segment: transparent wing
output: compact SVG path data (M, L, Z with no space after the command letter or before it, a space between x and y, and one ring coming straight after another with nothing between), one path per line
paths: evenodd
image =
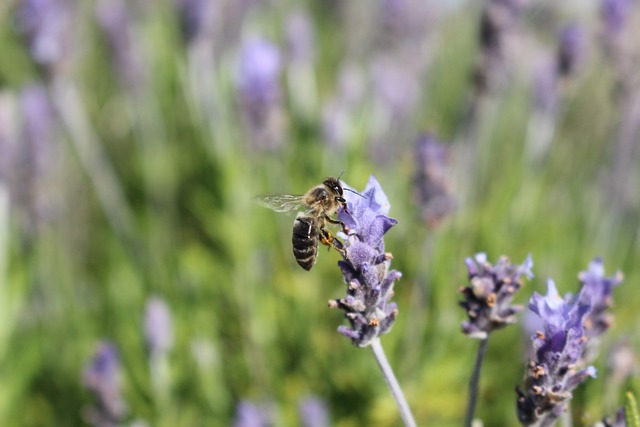
M280 194L275 194L273 195L262 195L252 198L259 204L276 212L287 212L301 210L304 205L304 196L300 195Z

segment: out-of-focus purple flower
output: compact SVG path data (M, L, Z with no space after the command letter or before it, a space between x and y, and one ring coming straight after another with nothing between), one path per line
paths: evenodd
M529 304L529 309L540 317L543 323L543 330L537 332L533 339L534 359L530 360L525 378L524 390L516 389L518 395L517 404L518 418L523 425L550 426L567 408L567 403L572 397L572 390L589 377L596 377L596 370L592 365L578 371L575 366L582 356L587 340L584 330L583 323L591 308L581 297L569 300L560 297L553 281L549 280L547 285L548 291L546 297L534 292Z
M306 63L313 62L315 55L315 30L310 16L302 9L298 9L288 15L286 23L286 42L289 59L295 62L302 62Z
M607 368L610 373L610 379L612 383L621 384L627 379L632 377L638 373L638 363L636 355L628 340L623 340L616 343L609 352L607 360Z
M137 41L132 37L130 17L131 13L128 8L127 3L123 0L100 0L96 5L96 14L98 23L105 35L111 52L115 60L120 78L126 89L134 91L139 90L144 79L144 72L142 64L142 53L138 47Z
M315 396L309 396L302 399L299 404L300 425L304 427L329 427L330 423L329 412L325 401Z
M341 209L337 217L350 229L343 248L338 244L344 259L339 263L347 288L347 294L344 298L330 301L330 307L337 307L343 310L352 327L340 326L338 332L351 339L353 344L362 347L369 345L372 340L389 331L397 316L398 312L396 304L390 302L393 292L393 283L401 277L401 273L395 270L389 271L391 255L384 252L383 235L398 222L387 216L390 207L388 199L375 177L371 176L364 191L359 195L346 191L347 207L348 213Z
M180 22L180 28L184 39L187 44L192 42L199 37L207 35L212 36L215 18L217 2L213 0L175 0L176 5Z
M421 36L423 37L430 23L430 5L421 0L380 0L380 22L378 30L382 39L381 44L385 47L390 47L394 49L402 48L403 44L419 42Z
M491 332L516 322L515 314L523 309L520 305L510 305L514 295L524 284L523 275L530 279L534 276L531 270L533 263L530 254L521 265L511 264L507 257L501 257L495 265L489 264L485 253L478 253L474 259L466 257L465 262L467 266L470 285L461 288L460 292L464 295L464 300L460 302L460 306L464 308L469 320L462 323L462 332L470 337L480 339L486 339Z
M365 89L363 83L365 79L360 69L350 64L346 64L342 68L339 74L338 85L335 96L328 101L323 108L323 133L327 143L334 147L341 147L347 144L351 130L352 118L353 111L362 100L365 93Z
M264 104L269 104L281 97L281 91L279 82L281 71L281 58L278 48L273 44L264 39L258 38L252 38L243 44L240 54L240 59L237 80L237 86L241 96L255 103Z
M56 131L54 112L46 90L43 86L33 84L24 87L15 99L6 98L5 114L12 115L12 123L0 131L0 178L6 180L9 190L13 208L17 209L17 218L26 236L36 234L42 225L46 225L59 216L64 207L61 198L60 187L56 185L60 172L61 152L55 137Z
M609 419L603 419L602 422L602 426L605 427L628 427L626 423L625 416L625 412L624 407L621 407L616 413L615 419L613 421Z
M281 68L281 59L279 51L275 45L263 39L253 38L244 43L241 49L236 83L239 102L247 129L255 146L263 148L277 148L280 144L282 137L282 98L280 82Z
M400 62L397 57L385 56L374 60L371 70L373 83L375 92L382 105L388 112L390 118L403 118L408 116L419 99L420 89L419 75L410 67L404 61Z
M160 297L154 296L147 301L143 328L148 351L152 355L164 354L170 350L173 343L173 335L171 314L169 308L164 300Z
M572 76L576 72L582 61L584 56L586 45L585 35L582 27L575 24L571 24L564 28L560 35L557 56L558 75L561 77L567 77Z
M259 406L247 400L244 400L239 402L236 408L236 413L233 427L271 427L273 425L273 419L272 410L266 406Z
M16 96L11 92L5 90L0 93L0 178L5 184L10 185L12 171L14 163L13 159L14 153L18 145L18 124L17 101Z
M505 56L510 39L519 18L522 2L510 0L489 0L484 7L480 19L478 34L478 42L480 50L472 76L475 91L478 96L492 91L502 83L505 66Z
M418 205L421 211L421 217L426 224L432 227L437 227L443 219L456 209L456 202L451 193L451 187L448 175L448 165L450 153L448 147L436 140L432 134L427 133L421 136L418 140L415 153L416 170L414 181L414 190Z
M91 424L98 427L114 427L122 421L127 410L121 395L121 371L118 353L114 344L105 341L99 344L95 353L84 368L83 377L84 386L94 395L97 405L87 412L87 421Z
M532 96L534 105L537 111L549 114L553 114L558 109L558 80L557 69L554 62L549 60L543 62L538 65L535 71L533 85L533 91Z
M49 71L56 71L71 55L79 38L73 34L77 29L77 25L74 25L72 13L76 7L75 1L71 0L20 0L16 9L15 20L18 31L25 37L29 46L29 50L34 61Z
M481 48L485 51L489 51L499 55L503 53L505 32L509 31L511 26L514 24L522 8L522 2L511 0L490 0L483 10L480 21L479 32L479 43Z
M602 0L600 6L600 13L605 29L605 31L611 35L615 35L621 32L629 15L632 4L632 0Z

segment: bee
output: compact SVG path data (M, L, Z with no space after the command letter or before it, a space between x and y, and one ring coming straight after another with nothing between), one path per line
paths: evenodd
M276 212L284 212L299 211L293 225L292 243L294 256L298 264L308 272L316 262L319 242L329 247L333 247L340 251L344 250L341 242L333 236L331 232L325 229L327 223L339 225L347 235L349 230L342 221L330 217L342 208L348 214L344 190L338 178L328 177L322 183L311 188L303 195L278 194L258 196L254 198L260 204Z

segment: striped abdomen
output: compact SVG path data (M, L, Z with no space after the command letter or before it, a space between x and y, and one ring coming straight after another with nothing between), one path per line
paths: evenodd
M318 231L315 218L298 215L294 223L292 240L294 257L299 265L307 271L312 268L317 258L318 242Z

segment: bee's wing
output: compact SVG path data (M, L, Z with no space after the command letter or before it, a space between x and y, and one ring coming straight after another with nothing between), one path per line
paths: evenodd
M275 194L273 195L261 195L253 198L256 202L276 212L287 212L299 210L304 206L304 196L300 195L280 194Z

